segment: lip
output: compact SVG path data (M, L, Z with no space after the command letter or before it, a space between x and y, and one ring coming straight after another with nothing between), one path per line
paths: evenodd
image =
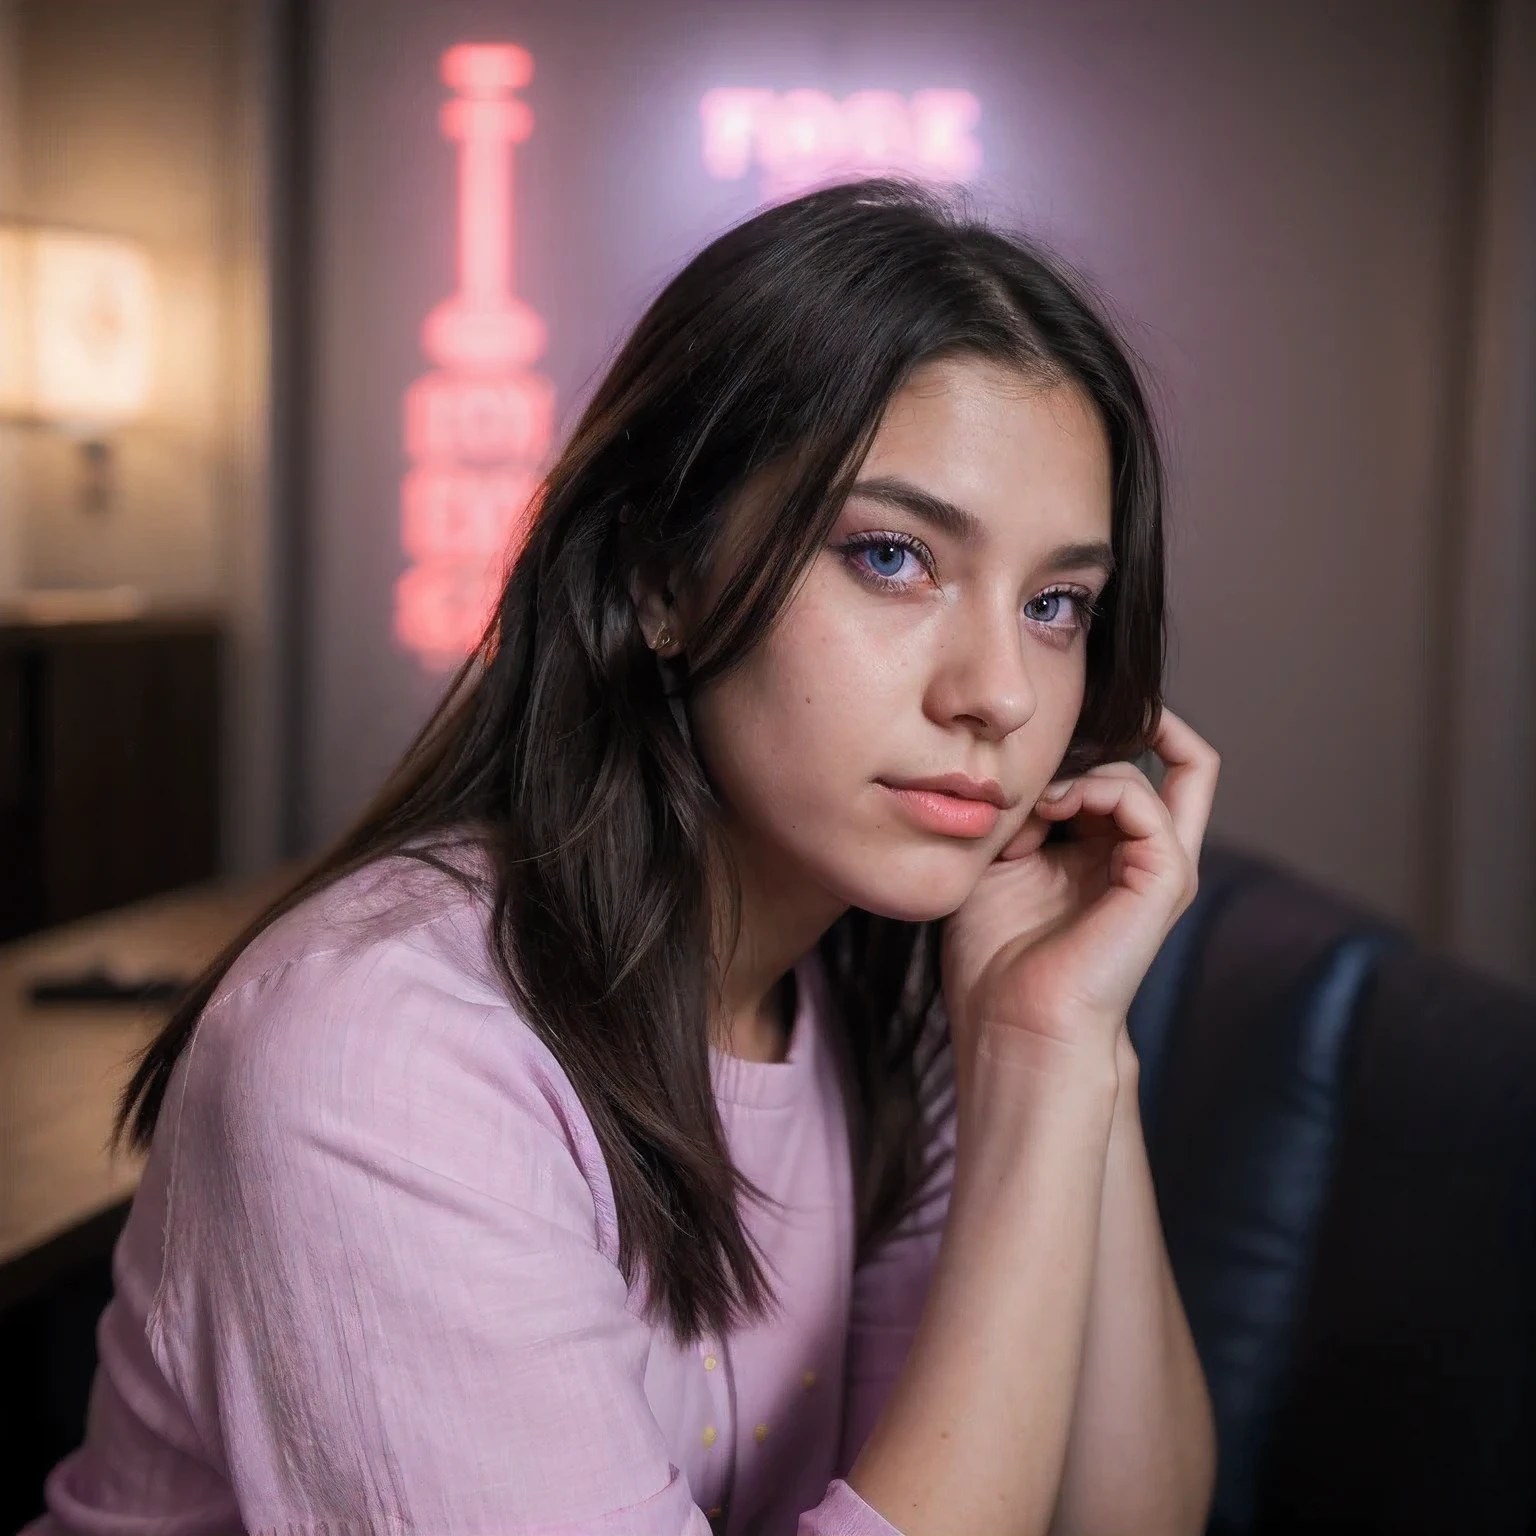
M887 788L903 791L931 791L942 795L973 801L983 801L1003 810L1011 809L1011 803L996 780L976 781L958 772L943 775L902 781L880 780Z
M946 836L976 839L992 833L1001 814L999 807L991 801L927 788L892 784L881 781L909 818L924 830Z

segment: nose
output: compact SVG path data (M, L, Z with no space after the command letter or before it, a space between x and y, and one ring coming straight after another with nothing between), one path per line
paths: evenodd
M927 711L940 725L961 724L985 740L1000 741L1029 721L1037 707L1038 697L1030 672L1017 604L1009 601L957 608L941 639L941 650L927 693Z

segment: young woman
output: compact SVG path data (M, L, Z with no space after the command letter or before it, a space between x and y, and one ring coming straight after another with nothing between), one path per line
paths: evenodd
M363 821L206 978L142 1061L123 1113L149 1164L119 1249L85 1446L54 1471L39 1532L670 1536L921 1536L1199 1532L1210 1496L1214 1445L1205 1388L1164 1252L1142 1141L1126 1007L1189 896L1218 769L1213 750L1160 705L1163 611L1160 463L1151 420L1127 357L1074 280L1040 253L890 182L826 189L762 213L708 246L658 297L611 368L552 472L483 644ZM1159 791L1126 759L1151 745L1169 767Z

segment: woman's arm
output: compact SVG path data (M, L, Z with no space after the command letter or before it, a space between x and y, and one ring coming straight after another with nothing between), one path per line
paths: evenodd
M1215 1443L1208 1393L1166 1253L1144 1143L1138 1103L1139 1066L1128 1036L1121 1032L1118 1048L1118 1092L1107 1154L1095 1267L1077 1396L1054 1532L1102 1536L1123 1532L1144 1536L1203 1529L1214 1481Z
M954 1185L948 1220L918 1331L891 1395L849 1475L849 1485L907 1536L1031 1536L1048 1531L1057 1499L1076 1398L1116 1098L1116 1062L1109 1049L1044 1049L1037 1039L983 1027L973 1084L960 1103Z
M1147 1166L1137 1101L1139 1066L1128 1036L1122 1036L1116 1058L1117 1088L1105 1161L1094 1269L1061 1487L1051 1528L1054 1533L1179 1532L1202 1529L1214 1474L1214 1442L1205 1384L1168 1264ZM842 1467L847 1467L870 1436L908 1354L932 1279L953 1168L942 1163L923 1220L893 1241L855 1276L855 1304L849 1351L849 1432ZM952 1095L935 1139L952 1148L954 1132ZM1008 1362L1013 1375L1026 1375L1018 1361Z
M1152 744L1168 767L1160 792L1130 763L1107 763L1052 787L945 927L944 994L955 1051L957 1118L955 1180L949 1218L921 1322L891 1397L848 1477L852 1488L909 1536L936 1536L949 1531L1044 1536L1061 1513L1095 1531L1199 1531L1209 1482L1188 1370L1198 1373L1168 1276L1134 1113L1135 1065L1122 1053L1126 1011L1161 943L1190 900L1220 759L1184 722L1163 710ZM1130 1473L1107 1464L1143 1411L1171 1405L1192 1434L1183 1466L1138 1491L1148 1451L1144 1425ZM1044 835L1044 822L1074 822L1074 835L1058 845ZM1124 1371L1134 1402L1109 1408ZM1107 1499L1092 1488L1102 1478L1113 1488Z
M925 1172L916 1199L898 1227L861 1258L852 1278L844 1375L845 1390L842 1440L836 1465L839 1476L846 1477L890 1397L919 1325L947 1222L953 1187L956 1125L953 1053L946 1043L931 1064L921 1090Z

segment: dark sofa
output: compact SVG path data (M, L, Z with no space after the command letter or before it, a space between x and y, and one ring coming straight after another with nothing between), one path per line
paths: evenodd
M1536 1524L1536 1001L1413 944L1406 936L1311 884L1226 848L1211 848L1202 862L1202 888L1143 985L1132 1014L1149 1148L1168 1244L1215 1402L1220 1460L1212 1536L1251 1532L1532 1533Z

